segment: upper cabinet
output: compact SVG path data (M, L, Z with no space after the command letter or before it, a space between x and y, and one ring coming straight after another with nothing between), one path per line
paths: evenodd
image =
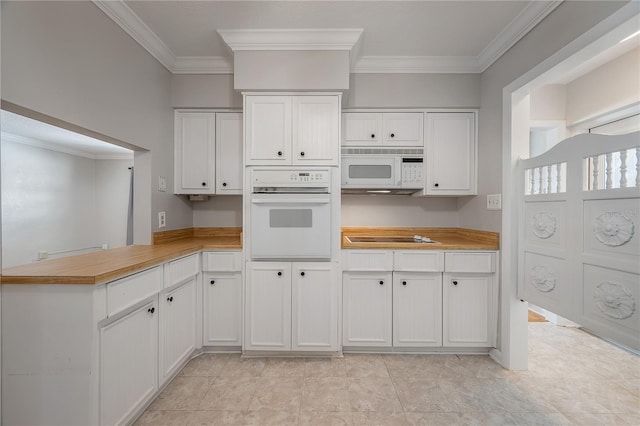
M174 194L241 194L242 190L242 113L218 113L210 111L175 111L175 135Z
M300 164L337 166L339 163L340 95L302 95L298 96L268 95L246 95L244 101L245 127L246 165L295 165Z
M179 194L215 194L215 112L189 112L175 111L175 136L174 147L175 151L174 180L174 193Z
M477 195L476 154L477 150L476 139L476 121L474 112L427 112L425 128L425 152L426 172L425 195L445 195L452 196Z
M400 147L415 146L423 146L423 122L424 114L420 112L400 113L366 113L355 112L342 114L342 146L396 146Z

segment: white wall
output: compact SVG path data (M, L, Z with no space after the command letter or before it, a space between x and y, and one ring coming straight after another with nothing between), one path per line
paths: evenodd
M126 205L129 181L122 178L121 168L128 177L128 167L133 161L94 160L4 140L2 144L2 186L3 268L34 261L39 251L54 252L98 247L107 242L113 247L126 245ZM120 219L124 212L124 226ZM53 254L49 257L61 257Z
M384 226L407 227L458 227L458 218L455 198L427 198L396 195L344 195L342 199L342 212L341 216L342 226Z
M157 229L157 211L167 211L167 230L192 226L192 214L189 204L169 192L158 192L155 185L159 175L166 176L168 188L173 188L173 112L171 108L171 74L144 49L90 1L76 2L2 2L2 99L20 106L151 151L148 158L136 165L136 173L147 174L137 180L146 184L136 192L136 204L140 204L138 211L147 213L136 218L137 242L150 241L151 231Z
M530 95L530 102L531 120L539 121L560 120L565 120L566 113L565 109L566 101L566 86L563 84L548 84L533 91Z
M212 197L209 200L200 202L192 202L193 210L193 227L242 227L242 195L225 195Z

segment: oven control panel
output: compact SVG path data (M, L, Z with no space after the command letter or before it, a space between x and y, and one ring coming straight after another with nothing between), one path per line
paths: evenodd
M309 186L307 185L327 187L331 184L330 169L254 169L252 173L252 180L253 186Z

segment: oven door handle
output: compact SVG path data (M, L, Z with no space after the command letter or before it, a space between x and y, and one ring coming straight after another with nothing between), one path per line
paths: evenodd
M316 204L329 204L330 202L329 196L325 199L313 199L297 198L275 199L252 199L251 202L253 204L303 204L307 205Z

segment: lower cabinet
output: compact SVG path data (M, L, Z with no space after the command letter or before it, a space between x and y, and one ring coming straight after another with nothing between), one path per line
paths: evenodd
M493 275L485 274L474 274L445 273L443 281L443 309L444 313L443 336L443 345L453 347L488 347L493 346L490 326L492 322L491 315L492 309Z
M336 264L325 262L248 262L246 272L245 339L244 350L291 351L337 351L337 323L338 289L339 283Z
M157 374L158 370L158 306L157 297L153 300L130 313L99 328L99 344L100 358L99 381L100 396L99 423L104 426L130 422L136 410L151 398L158 388Z
M393 346L400 347L419 347L442 346L442 273L427 273L393 272Z
M343 275L343 346L391 346L392 342L392 272L348 272Z
M240 272L208 272L203 274L204 294L204 346L241 346L242 327L242 276Z
M159 341L160 368L159 373L160 385L164 384L190 356L196 347L197 289L197 279L193 277L184 283L161 293L159 302L160 326Z

